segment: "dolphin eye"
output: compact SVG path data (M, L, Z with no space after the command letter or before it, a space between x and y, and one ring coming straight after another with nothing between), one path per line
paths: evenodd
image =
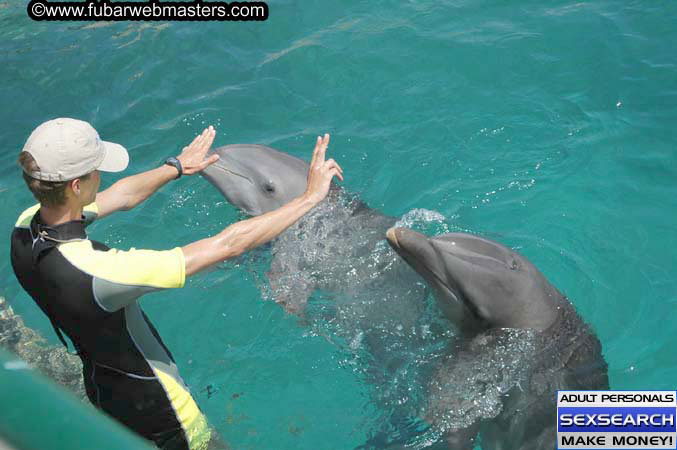
M519 266L516 260L514 259L513 258L510 265L510 269L512 270L516 270L520 267Z
M275 191L275 187L273 183L269 181L270 182L265 183L263 187L266 192L269 193L274 193Z

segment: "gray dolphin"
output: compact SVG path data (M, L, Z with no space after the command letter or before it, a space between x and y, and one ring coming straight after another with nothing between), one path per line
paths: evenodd
M304 316L308 297L316 289L333 294L341 309L332 312L358 333L363 330L360 326L383 326L384 331L413 326L413 321L421 315L422 301L426 291L418 276L391 251L383 239L386 230L396 223L396 218L386 216L368 207L356 197L333 185L328 197L272 243L272 258L270 270L267 274L271 290L270 295L289 312ZM309 164L303 160L263 145L237 144L212 149L221 158L202 172L203 176L220 191L230 203L249 215L257 215L276 209L305 192Z
M543 449L556 447L556 389L608 389L607 366L603 358L599 340L578 315L573 306L545 277L533 264L520 254L498 243L481 237L463 233L451 233L432 237L404 228L392 228L387 231L387 239L392 248L433 286L439 307L451 321L456 324L466 338L457 351L441 364L429 387L429 402L425 416L446 438L449 447L454 449L473 448L474 437L479 433L484 448L499 449Z
M218 154L220 159L202 171L201 175L216 187L230 203L250 215L255 216L276 209L305 192L309 165L303 160L263 145L247 144L236 144L213 149L209 154Z
M308 296L317 288L332 292L361 292L369 285L374 284L374 274L398 260L385 248L379 249L388 256L379 261L372 259L383 255L377 253L385 231L396 223L396 219L382 214L368 207L356 197L333 185L327 199L274 241L271 268L267 275L273 291L271 296L289 312L303 315ZM202 172L203 177L216 187L230 203L249 215L258 215L276 209L305 192L309 164L301 159L262 145L236 144L213 149L221 158ZM398 264L398 270L409 273L409 281L419 278L405 265ZM419 289L419 294L424 295L424 289Z
M340 357L374 388L370 391L383 414L399 414L397 419L385 418L385 422L408 422L403 416L418 418L418 399L422 398L424 382L411 382L425 371L422 365L448 344L451 338L446 320L429 299L428 290L420 276L398 257L384 240L386 230L397 223L398 219L387 216L369 207L356 196L333 185L327 198L271 243L270 250L251 258L258 265L253 268L255 279L260 280L261 260L270 257L270 268L263 283L259 282L264 297L273 298L289 312L303 317L304 324L333 342L342 350ZM290 155L262 145L229 145L212 150L221 158L202 172L203 176L220 191L230 203L251 215L264 213L283 205L305 191L309 163ZM314 291L313 302L307 301Z

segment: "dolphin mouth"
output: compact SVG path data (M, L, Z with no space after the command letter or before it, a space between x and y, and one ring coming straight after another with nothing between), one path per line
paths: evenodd
M218 169L231 174L242 178L248 181L249 183L254 184L254 182L248 177L247 176L232 170L222 165L217 162L216 162L211 165L211 166L215 167Z
M259 208L251 206L251 202L242 203L233 199L230 192L224 190L219 188L228 202L235 205L248 215L251 216L257 216L261 214L261 212ZM243 174L233 170L227 167L221 163L221 160L213 163L206 168L205 172L211 168L221 171L233 176L238 177L248 182L255 187L256 183L251 178Z

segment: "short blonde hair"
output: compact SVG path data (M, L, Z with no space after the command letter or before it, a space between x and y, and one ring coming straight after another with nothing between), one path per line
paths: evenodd
M40 204L51 207L64 205L66 201L66 196L65 191L69 181L59 181L59 182L39 180L28 175L27 172L33 172L40 171L40 168L30 152L22 151L19 155L18 162L22 169L23 177L29 189ZM79 177L81 180L86 180L92 173Z

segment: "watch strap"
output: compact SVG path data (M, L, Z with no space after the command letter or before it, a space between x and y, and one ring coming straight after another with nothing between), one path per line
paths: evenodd
M164 164L172 166L176 168L178 172L178 176L175 178L178 179L183 175L183 170L182 166L180 162L177 158L173 157L170 157L165 160Z

